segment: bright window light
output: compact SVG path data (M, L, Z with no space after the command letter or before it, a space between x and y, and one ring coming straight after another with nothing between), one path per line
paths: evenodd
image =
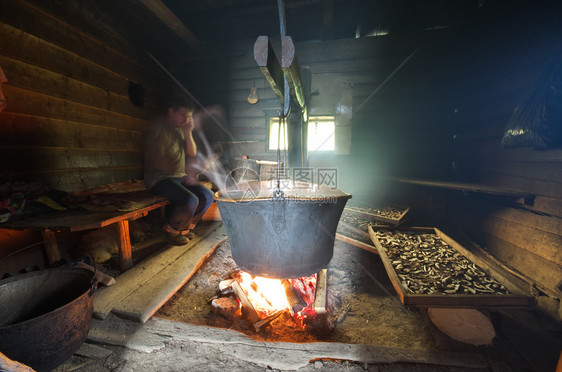
M280 147L283 150L287 150L287 125L285 125L281 128L281 132L279 132L279 118L271 118L269 126L269 150L276 150ZM279 137L280 134L280 139Z
M308 124L308 152L325 151L335 151L335 122L334 117L310 117Z
M316 116L314 117L309 117L308 128L308 151L311 152L335 151L335 121L333 116ZM269 129L269 150L277 150L281 143L281 150L287 150L287 126L281 129L281 134L279 131L279 118L270 118ZM281 136L281 141L279 141L279 133Z

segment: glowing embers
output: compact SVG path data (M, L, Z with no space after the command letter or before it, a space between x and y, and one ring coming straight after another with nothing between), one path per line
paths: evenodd
M300 327L305 328L307 323L325 314L326 300L326 269L317 274L296 279L274 279L254 276L245 272L236 272L231 279L220 282L221 293L213 299L211 303L213 311L227 317L235 316L244 318L252 323L256 331L269 324L283 314L290 316Z

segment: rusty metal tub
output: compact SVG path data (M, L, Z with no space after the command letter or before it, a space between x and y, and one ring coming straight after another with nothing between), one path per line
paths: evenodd
M25 364L38 371L50 371L62 363L78 350L87 336L90 328L92 313L92 296L95 285L94 273L86 269L63 267L65 268L46 269L16 276L0 281L0 351L10 358Z

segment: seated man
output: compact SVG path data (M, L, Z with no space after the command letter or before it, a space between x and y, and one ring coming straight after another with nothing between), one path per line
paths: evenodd
M185 245L194 234L189 233L190 226L198 222L213 201L213 194L209 189L198 182L196 177L188 177L186 173L190 162L195 160L197 153L197 147L193 136L194 124L194 104L188 98L175 98L170 103L165 116L154 122L149 129L145 138L145 180L146 188L152 193L164 196L171 202L166 208L165 218L166 222L162 228L170 241L177 245Z

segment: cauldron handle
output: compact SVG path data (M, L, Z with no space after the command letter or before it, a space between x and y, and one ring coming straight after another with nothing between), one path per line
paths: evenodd
M286 226L286 220L285 209L286 205L285 200L285 195L283 191L279 189L274 190L272 196L272 200L276 203L273 203L271 219L271 223L274 230L277 234L281 234Z
M86 252L89 256L89 258L93 264L94 272L93 270L94 275L93 276L89 293L90 298L94 293L98 283L97 276L96 277L97 271L97 267L94 256L91 252L86 251ZM84 257L80 257L82 258L77 259L70 264L69 266L73 266L79 263L84 261Z

